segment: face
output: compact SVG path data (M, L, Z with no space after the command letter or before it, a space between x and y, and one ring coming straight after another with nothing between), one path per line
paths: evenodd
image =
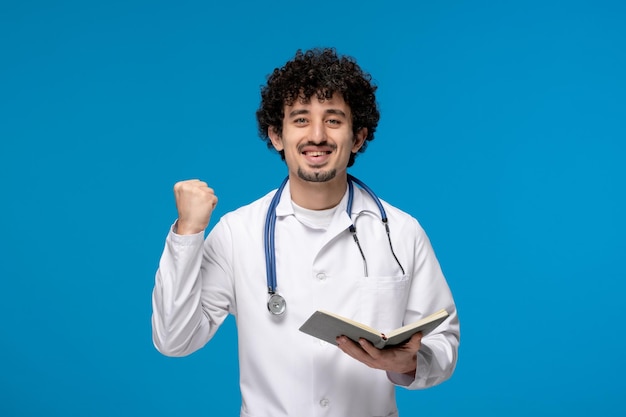
M334 94L332 98L320 101L315 95L307 103L297 100L290 106L285 106L282 135L276 133L273 127L269 128L268 134L275 148L279 151L284 151L285 159L291 177L296 176L302 180L309 182L327 182L345 173L351 153L359 150L362 145L367 134L367 129L360 129L355 136L353 132L351 111L341 95Z

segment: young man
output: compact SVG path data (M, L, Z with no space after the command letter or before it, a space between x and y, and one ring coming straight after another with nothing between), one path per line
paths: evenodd
M414 218L382 201L380 208L374 195L356 185L346 170L374 137L379 117L372 81L351 58L338 56L333 49L299 51L284 67L275 69L261 93L261 105L257 113L260 135L285 159L289 180L279 189L221 218L204 241L204 233L218 199L204 181L192 180L176 183L174 190L179 217L167 237L153 292L153 341L159 351L170 356L186 356L208 343L228 313L236 316L240 359L241 417L310 416L398 416L393 389L396 385L412 389L427 388L448 379L456 366L459 340L459 325L454 301L426 234ZM314 311L322 308L366 324L385 332L417 320L445 307L450 316L429 335L416 334L404 346L380 350L363 340L357 343L343 337L337 338L337 346L323 342L298 330ZM389 236L380 218L388 217Z

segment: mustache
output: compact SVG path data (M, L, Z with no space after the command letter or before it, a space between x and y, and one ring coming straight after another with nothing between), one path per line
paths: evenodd
M337 145L333 144L329 144L328 141L317 142L309 141L308 142L300 144L297 149L298 149L298 152L302 152L305 147L310 147L308 146L317 147L327 147L334 151L335 150L337 149Z

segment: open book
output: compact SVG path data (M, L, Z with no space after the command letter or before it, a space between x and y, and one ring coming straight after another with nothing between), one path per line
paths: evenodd
M386 335L375 329L363 324L330 312L319 310L312 314L302 326L298 329L303 332L316 337L329 343L337 345L336 338L343 335L357 342L361 338L368 340L376 347L380 349L393 346L401 345L407 341L416 333L421 331L425 335L434 329L446 319L449 315L444 308L418 321L399 328L391 332Z

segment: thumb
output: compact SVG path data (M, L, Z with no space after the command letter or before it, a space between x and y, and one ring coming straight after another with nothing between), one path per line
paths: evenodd
M422 332L417 332L419 333L414 334L404 346L410 349L411 350L418 350L421 346L421 341L423 336Z

